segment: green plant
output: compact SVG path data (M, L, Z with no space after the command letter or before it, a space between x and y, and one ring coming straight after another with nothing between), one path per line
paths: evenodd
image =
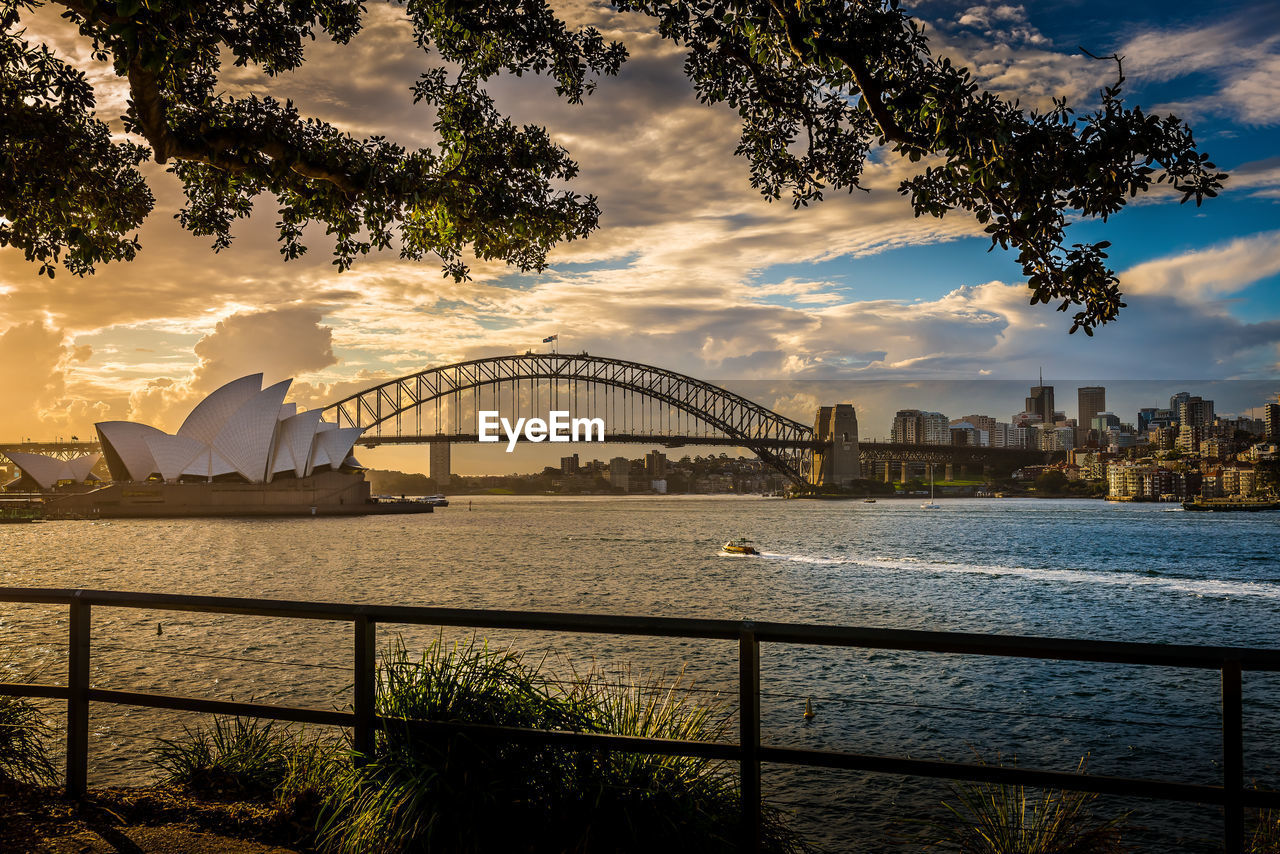
M437 721L547 729L583 730L585 722L567 700L554 696L545 680L513 650L497 651L477 642L448 646L437 640L416 661L399 642L384 661L378 675L377 707L387 723L376 736L373 750L340 774L322 812L319 836L321 847L338 852L467 851L522 849L546 827L550 803L572 762L568 750L443 732L422 723Z
M919 840L929 847L942 847L965 854L1116 854L1127 850L1121 842L1121 829L1127 815L1109 819L1094 815L1093 808L1099 796L1093 793L1046 789L1032 795L1024 786L963 782L951 785L954 803L944 801L943 805L950 813L950 820L925 820ZM1082 759L1077 770L1084 772L1086 761Z
M51 785L57 780L57 771L48 754L46 740L51 733L51 729L36 706L23 698L0 696L0 778L36 785Z
M704 852L731 852L739 849L740 795L736 780L722 762L696 757L600 750L579 762L574 790L581 811L565 824L573 828L572 850L649 851L695 847ZM695 702L691 687L680 677L668 684L657 678L636 679L629 671L618 678L596 671L574 679L569 695L596 732L616 735L694 741L722 741L732 722L731 711L722 703ZM780 811L765 806L762 849L767 852L795 852L807 850L801 838L788 827Z
M290 776L296 736L275 722L244 718L216 716L210 726L185 727L181 738L162 741L155 751L154 760L168 782L178 783L196 791L268 800Z
M1280 811L1270 810L1260 810L1257 816L1257 820L1247 846L1245 850L1247 854L1280 854Z
M431 723L444 722L697 740L717 739L729 723L724 708L693 703L686 688L656 683L616 684L595 673L575 678L563 689L512 650L495 650L476 642L447 646L437 640L420 658L412 659L400 643L385 658L378 677L378 712L387 721L368 756L359 756L339 773L321 813L317 844L323 849L344 854L389 854L393 852L568 851L648 852L668 848L712 852L736 850L740 798L732 777L717 764L703 759L587 750L445 731ZM803 851L803 845L774 809L765 814L768 852Z

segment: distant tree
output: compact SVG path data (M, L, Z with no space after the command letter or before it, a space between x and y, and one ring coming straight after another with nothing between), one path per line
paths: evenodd
M303 227L320 222L332 237L334 264L345 270L361 255L395 246L405 259L437 255L447 276L467 278L464 252L529 270L542 269L554 244L589 234L598 224L597 200L562 188L579 168L540 126L517 126L499 112L482 85L501 73L547 75L565 100L576 105L625 60L626 49L589 28L572 33L543 0L407 0L413 40L438 66L405 85L435 116L436 145L411 151L379 135L360 139L273 97L231 97L219 83L224 59L274 76L303 65L305 43L320 34L345 45L360 31L366 10L361 0L207 0L0 0L0 244L18 247L50 277L58 265L83 276L103 262L133 259L140 247L135 231L153 207L154 199L138 168L148 158L165 165L184 185L180 225L225 249L233 226L262 194L275 197L281 251L287 259L303 254ZM1079 116L1063 100L1041 113L982 89L968 70L931 51L922 27L891 0L614 0L615 8L651 16L657 33L687 50L685 70L702 102L729 104L742 120L739 154L749 160L752 184L767 197L806 206L830 190L860 189L864 163L876 145L922 166L919 174L899 186L918 216L965 210L983 224L993 244L1015 249L1035 303L1058 302L1059 311L1079 306L1070 331L1107 323L1123 305L1104 242L1067 245L1065 230L1071 216L1105 219L1156 182L1167 182L1187 200L1215 196L1225 177L1197 149L1190 129L1176 117L1160 118L1123 105L1121 72L1095 111ZM86 76L25 34L24 17L45 4L61 9L94 54L128 82L131 99L123 123L132 141L113 139Z
M1267 491L1274 494L1280 493L1280 459L1259 460L1255 467L1259 483L1260 491Z
M1060 494L1067 489L1069 481L1063 472L1056 470L1052 470L1041 473L1036 479L1035 488L1037 493L1048 494Z

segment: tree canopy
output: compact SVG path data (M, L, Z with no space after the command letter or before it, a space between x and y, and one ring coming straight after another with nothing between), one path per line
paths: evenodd
M366 11L360 0L206 0L0 0L0 246L15 246L51 277L57 265L82 276L104 262L133 259L141 247L135 233L155 202L138 167L152 158L180 179L187 200L179 215L183 227L225 249L235 220L248 216L257 197L268 194L278 202L280 251L289 259L304 253L303 230L310 223L325 224L339 270L375 249L397 249L405 259L439 256L446 275L466 279L465 254L540 271L552 246L593 232L600 214L596 199L564 188L578 166L541 126L518 126L501 113L483 85L501 73L546 75L566 101L577 104L626 60L626 48L589 27L573 32L544 0L406 0L413 40L437 65L411 84L415 101L434 112L435 146L411 151L379 135L361 139L273 97L231 97L218 88L224 60L275 76L303 65L305 43L320 34L345 45L360 31ZM877 147L921 165L900 187L917 216L966 211L984 225L993 245L1015 250L1035 302L1075 310L1071 332L1109 322L1123 305L1117 278L1106 262L1108 242L1068 244L1065 232L1071 217L1106 219L1155 183L1166 182L1195 204L1215 195L1226 177L1197 148L1190 128L1175 116L1157 117L1123 103L1121 65L1094 111L1079 115L1064 100L1038 112L983 89L968 70L932 52L921 25L888 0L613 0L613 7L651 17L658 34L686 49L685 71L701 101L730 105L742 120L738 153L749 161L752 184L767 197L806 206L830 191L859 190L864 164ZM133 141L113 139L85 74L27 35L22 18L44 4L56 7L126 83L131 97L123 125Z

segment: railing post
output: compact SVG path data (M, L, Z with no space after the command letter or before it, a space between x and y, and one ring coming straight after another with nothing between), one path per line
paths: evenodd
M1224 794L1224 851L1228 854L1242 854L1244 843L1243 784L1244 780L1243 749L1242 668L1239 660L1225 660L1222 665L1221 682Z
M87 786L88 748L88 697L90 666L90 652L91 606L77 598L70 603L69 624L69 650L67 735L66 756L66 790L68 798L80 798L85 794Z
M759 754L760 744L760 686L759 645L752 622L743 622L739 640L740 671L739 686L741 766L741 819L743 843L741 849L744 853L760 851L761 815L761 774Z
M360 615L354 619L354 697L353 708L355 719L353 738L353 747L356 754L355 762L362 765L372 755L375 711L376 635L376 622L368 616Z

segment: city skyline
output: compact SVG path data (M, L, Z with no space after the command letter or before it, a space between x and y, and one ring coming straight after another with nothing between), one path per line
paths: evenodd
M1054 408L1068 419L1079 419L1074 408L1078 389L1106 388L1107 408L1123 424L1137 425L1142 408L1165 409L1173 396L1182 393L1214 401L1216 416L1264 419L1264 408L1277 400L1276 386L1268 381L1122 381L1103 385L1094 380L1063 380L1041 375L1031 380L929 381L911 383L818 381L779 383L760 381L723 383L724 387L802 423L811 425L816 407L847 401L855 404L861 441L889 441L895 414L904 408L941 413L949 423L975 413L1008 423L1021 411L1028 390L1041 383L1065 403ZM373 468L425 474L431 470L430 459L439 454L454 474L471 476L508 475L558 464L566 446L521 442L508 454L504 442L493 446L462 443L449 446L428 445L357 448L360 459ZM641 456L653 449L654 442L570 447L607 448L593 452L605 456ZM698 445L665 449L676 457L720 451ZM93 436L91 425L80 439ZM64 440L70 435L45 438Z

